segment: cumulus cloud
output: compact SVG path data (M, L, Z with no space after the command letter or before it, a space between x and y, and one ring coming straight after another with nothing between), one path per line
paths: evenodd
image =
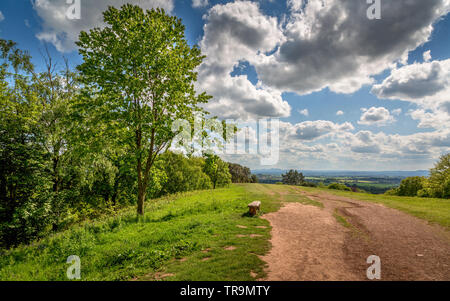
M337 116L341 116L344 115L344 112L341 110L337 111L336 114Z
M358 120L358 124L363 125L371 125L382 126L395 121L394 117L390 114L389 110L383 107L372 107L369 109L364 108L362 109L363 113L359 121Z
M202 8L208 6L209 3L208 0L192 0L192 7L197 8Z
M172 12L174 5L172 0L107 0L85 1L80 1L80 20L75 19L71 20L66 17L66 13L70 6L66 1L56 0L36 0L33 2L33 8L42 21L42 29L37 35L38 39L52 44L61 52L69 52L76 49L75 43L78 39L79 31L87 31L95 27L99 27L104 26L102 12L106 10L108 6L119 7L127 3L135 4L140 6L144 9L149 9L157 7L163 8L168 12Z
M309 113L308 109L304 109L302 110L298 110L298 112L299 114L307 117L308 115L309 117Z
M429 49L427 52L426 50L423 54L423 58L425 62L427 62L431 61L432 57L431 55L431 51Z
M258 57L258 61L254 63L260 79L266 84L284 91L289 91L305 94L321 90L326 87L337 93L353 93L364 85L373 83L372 76L394 66L395 62L405 62L409 52L428 40L432 31L434 22L449 11L449 1L435 0L424 1L418 0L384 1L382 5L382 22L369 20L366 15L367 5L365 1L330 0L314 1L298 1L289 1L290 13L283 27L284 38L275 53L268 55L261 53Z
M417 133L409 135L387 134L380 132L376 133L367 130L355 132L352 124L336 124L330 121L310 121L297 124L285 122L280 122L280 162L274 168L332 169L378 170L382 169L401 170L428 169L442 153L450 152L450 128L429 132ZM241 162L253 168L258 168L257 156L244 155L246 156L235 156L229 159ZM363 160L364 164L360 165Z
M408 0L388 1L382 2L382 21L368 19L366 13L369 6L365 1L327 0L288 0L289 13L278 18L262 14L257 2L241 1L213 6L205 17L204 36L200 44L207 59L200 69L199 80L207 82L201 86L215 97L208 108L219 116L226 117L233 115L248 117L257 115L287 117L290 113L290 107L282 98L282 92L293 92L302 95L328 88L335 93L352 93L358 90L364 85L374 84L373 76L387 69L393 69L399 63L406 63L409 52L428 41L433 29L433 24L450 10L450 0ZM250 86L246 78L234 78L229 74L243 62L256 69L258 84ZM235 101L222 86L231 87L236 80L252 97L238 97ZM254 110L258 106L266 109ZM228 107L236 109L231 112ZM251 102L259 105L252 106Z
M300 123L294 125L289 123L281 123L281 135L290 141L291 139L298 140L311 141L328 136L330 134L341 132L351 131L355 129L352 124L348 122L341 124L334 123L330 121L319 120L315 121L307 121Z
M199 69L198 89L206 91L214 97L205 107L211 114L226 118L236 118L245 119L257 117L286 117L290 115L291 109L290 105L282 99L282 91L268 86L259 81L255 86L245 75L231 76L233 69L243 62L252 62L257 55L259 51L271 51L282 38L276 18L263 15L257 3L239 1L222 5L217 5L211 8L205 17L204 36L200 43L201 50L207 57Z
M398 68L394 69L389 76L380 84L374 85L371 91L379 98L404 100L421 104L428 102L433 102L446 99L450 90L450 59L447 60L427 62L423 63L416 63Z
M392 112L393 115L397 116L401 115L402 111L402 109L398 108L399 109L394 109Z
M405 170L428 168L443 153L450 151L450 128L439 130L432 132L417 133L409 135L388 134L381 132L375 133L368 130L359 131L355 133L352 124L337 124L330 121L310 121L297 124L280 122L280 161L278 167L289 168L309 168L316 169L320 168L349 169L376 169L389 167L389 169L407 169ZM362 168L361 161L368 162Z
M419 121L419 128L435 128L437 129L450 127L450 114L449 110L450 94L450 59L439 61L439 60L421 63L416 63L394 69L389 76L380 84L372 86L372 93L381 98L407 101L416 104L419 108L409 113L412 118Z

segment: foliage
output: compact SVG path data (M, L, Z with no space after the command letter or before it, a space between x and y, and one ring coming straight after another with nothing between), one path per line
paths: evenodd
M333 183L327 186L328 189L337 190L347 191L351 191L353 190L349 187L343 184L337 183Z
M250 169L247 167L234 163L228 163L229 169L229 171L231 175L231 179L232 183L257 183L257 179L256 175L252 175Z
M122 207L136 203L139 193L136 147L133 143L135 136L129 132L125 111L114 111L115 102L98 91L84 76L81 82L77 73L71 70L66 59L62 68L57 68L57 64L47 52L43 72L36 72L27 53L17 48L15 42L0 40L1 59L0 73L0 248L8 248L44 237L53 232L61 231L87 218L95 218L104 214L113 214ZM155 157L147 176L146 197L153 198L170 193L213 188L212 180L205 172L205 159L165 153ZM229 174L223 172L225 165L219 160L219 174L211 174L219 187L229 182ZM177 116L183 113L161 105L171 113L166 116ZM193 104L186 111L186 117L197 109ZM170 121L161 121L161 128L169 127ZM178 102L187 100L183 98L172 101L179 108ZM152 12L163 19L162 12ZM197 100L208 98L204 96L195 96ZM190 49L196 56L198 51ZM155 129L155 139L159 137ZM194 62L201 59L193 57ZM150 120L145 118L138 122ZM192 62L186 65L196 65ZM146 110L136 110L142 113Z
M429 196L434 197L441 198L450 199L450 153L447 154L440 157L440 159L430 171L430 176L426 184L426 189L428 192Z
M159 195L196 190L211 189L212 185L211 179L203 171L205 161L201 158L196 158L194 157L189 159L182 155L171 152L166 152L159 157L157 161L161 164L162 170L165 174L168 180L162 185Z
M217 155L213 155L207 154L205 160L204 171L210 178L214 189L217 187L221 187L228 186L231 182L231 176L229 170L228 163L227 163L220 159Z
M168 149L175 134L172 130L173 122L178 119L191 120L196 112L201 110L198 105L207 101L210 97L204 93L197 95L193 87L198 75L195 70L201 63L203 58L198 47L190 47L184 36L184 27L179 18L168 15L161 9L143 11L140 7L127 4L118 9L110 7L103 14L106 27L92 29L89 33L81 32L77 44L84 61L78 68L81 73L81 81L92 89L91 97L85 99L85 105L98 113L97 119L105 125L107 131L122 133L121 142L132 148L133 152L128 154L136 163L138 189L137 212L142 215L147 189L150 184L152 167L158 155Z
M304 183L305 179L302 173L301 173L296 170L291 170L285 174L282 175L282 183L286 185L300 185Z
M423 177L409 177L402 180L402 181L400 185L397 189L396 191L398 196L417 196L418 192L424 188L424 184L427 178Z
M188 265L176 275L183 280L251 280L250 271L263 275L264 263L258 256L264 254L269 248L270 229L268 221L242 216L248 210L247 205L251 200L263 200L266 210L277 200L246 192L246 187L234 186L230 188L191 193L182 193L165 197L146 203L146 212L144 218L137 219L134 207L128 207L118 211L115 216L107 216L72 227L65 231L47 237L29 246L21 246L5 252L0 258L0 280L67 280L66 273L67 267L66 260L69 255L75 254L81 257L81 280L130 280L137 277L154 280L156 272L173 263L182 263ZM261 235L250 240L235 237L244 231L236 225L246 225L248 234ZM232 252L223 249L230 244L238 248ZM206 262L201 259L211 255L216 259ZM201 251L211 249L210 255ZM183 262L176 259L186 258Z
M443 155L435 165L434 168L430 169L430 174L429 178L421 177L411 177L403 180L398 188L391 189L385 193L388 195L411 196L427 197L449 199L450 197L450 152L449 154Z

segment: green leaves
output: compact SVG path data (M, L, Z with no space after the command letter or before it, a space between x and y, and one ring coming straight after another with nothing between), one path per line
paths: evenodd
M178 119L192 120L195 112L201 111L199 104L207 101L210 97L204 93L197 95L193 85L198 76L195 70L201 63L203 58L198 47L190 47L184 37L184 27L179 18L167 15L161 8L144 11L138 6L127 4L118 9L111 7L103 14L106 27L102 29L96 28L87 33L82 31L77 44L84 61L78 68L81 74L81 81L94 92L93 98L85 98L84 106L92 108L90 112L97 115L95 119L101 122L107 132L112 130L124 136L123 141L127 141L130 147L135 148L132 156L135 161L138 180L138 213L143 214L143 204L151 176L151 169L158 154L166 151L175 135L172 131L172 123Z
M213 184L213 188L226 186L231 184L231 175L229 171L228 163L227 163L220 159L217 155L212 155L208 154L206 155L204 171L210 178Z

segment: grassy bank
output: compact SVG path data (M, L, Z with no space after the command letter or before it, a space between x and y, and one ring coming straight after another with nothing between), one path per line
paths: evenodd
M70 266L65 262L69 255L78 255L81 259L81 280L253 280L264 276L264 262L257 256L265 254L269 250L270 225L266 220L256 217L247 217L247 204L255 200L262 201L262 214L278 210L283 202L297 202L323 208L322 203L311 200L301 194L302 190L317 194L324 192L355 199L379 203L405 212L443 226L450 229L450 200L426 199L364 194L323 189L262 184L241 184L222 189L185 193L148 201L144 218L137 220L134 206L118 212L115 216L83 223L68 230L51 236L27 246L22 246L3 253L0 257L0 280L67 280L66 269ZM341 221L345 227L345 219Z
M0 280L66 280L67 256L78 255L81 259L81 268L82 280L103 280L158 279L165 275L165 279L184 280L252 280L251 272L254 276L263 276L263 263L257 256L265 253L269 248L270 225L267 221L257 218L251 218L246 215L248 203L257 199L262 201L265 213L279 209L279 201L275 198L260 192L249 185L234 185L229 188L180 194L156 200L148 201L144 218L137 220L134 207L120 211L116 216L97 221L88 222L47 238L28 246L19 247L2 254L0 261Z

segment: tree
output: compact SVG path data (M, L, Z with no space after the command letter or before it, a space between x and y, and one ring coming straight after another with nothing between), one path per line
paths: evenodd
M162 185L161 192L162 195L172 193L196 190L210 189L212 185L210 178L205 174L203 170L205 163L203 158L192 157L188 159L181 154L179 154L168 151L158 157L157 162L161 162L161 167L165 174L169 180Z
M396 191L397 191L397 195L402 196L417 196L419 191L423 189L426 178L424 177L409 177L402 180L400 185Z
M285 174L282 174L282 183L288 185L299 185L303 184L305 180L303 174L298 172L297 170L291 170Z
M431 197L444 198L450 198L450 152L448 154L441 156L440 160L435 164L434 168L430 169L430 176L426 184L426 189Z
M238 164L232 163L228 163L229 167L229 171L231 175L232 183L248 183L253 182L253 181L250 169L247 167L242 166Z
M206 155L204 171L210 178L213 185L213 189L224 186L231 184L231 176L229 172L228 164L222 160L216 155L210 155Z
M51 184L47 166L48 158L45 150L42 146L43 134L39 125L40 108L36 94L31 87L31 78L34 68L30 60L30 56L24 51L18 49L15 42L0 39L0 185L0 246L10 246L23 241L27 241L47 225L48 211L51 206L52 197L48 195L47 191Z
M195 70L204 58L197 46L190 47L184 36L184 27L179 18L167 15L161 8L144 11L138 6L126 4L119 10L111 6L103 15L106 27L102 29L94 28L88 32L81 32L77 44L84 61L79 67L82 83L94 90L93 95L86 94L85 104L92 112L97 114L98 121L105 125L107 131L113 136L120 131L122 137L115 137L120 144L125 143L133 147L134 151L132 155L136 165L138 188L137 213L143 215L147 188L151 179L151 169L158 155L168 149L175 134L171 130L173 121L180 119L191 120L195 112L201 111L199 104L207 101L211 97L203 93L198 96L193 86L198 76Z
M68 60L65 58L65 67L62 71L58 72L55 64L46 47L46 52L43 56L45 63L45 71L40 73L33 73L33 83L32 87L38 98L41 112L39 121L44 137L43 144L51 159L51 169L53 185L53 191L58 193L63 183L63 173L68 169L65 165L67 158L68 150L66 133L68 128L66 123L72 101L76 96L76 81L77 75L70 70Z
M257 176L253 174L252 176L251 174L251 183L258 183L259 181Z

